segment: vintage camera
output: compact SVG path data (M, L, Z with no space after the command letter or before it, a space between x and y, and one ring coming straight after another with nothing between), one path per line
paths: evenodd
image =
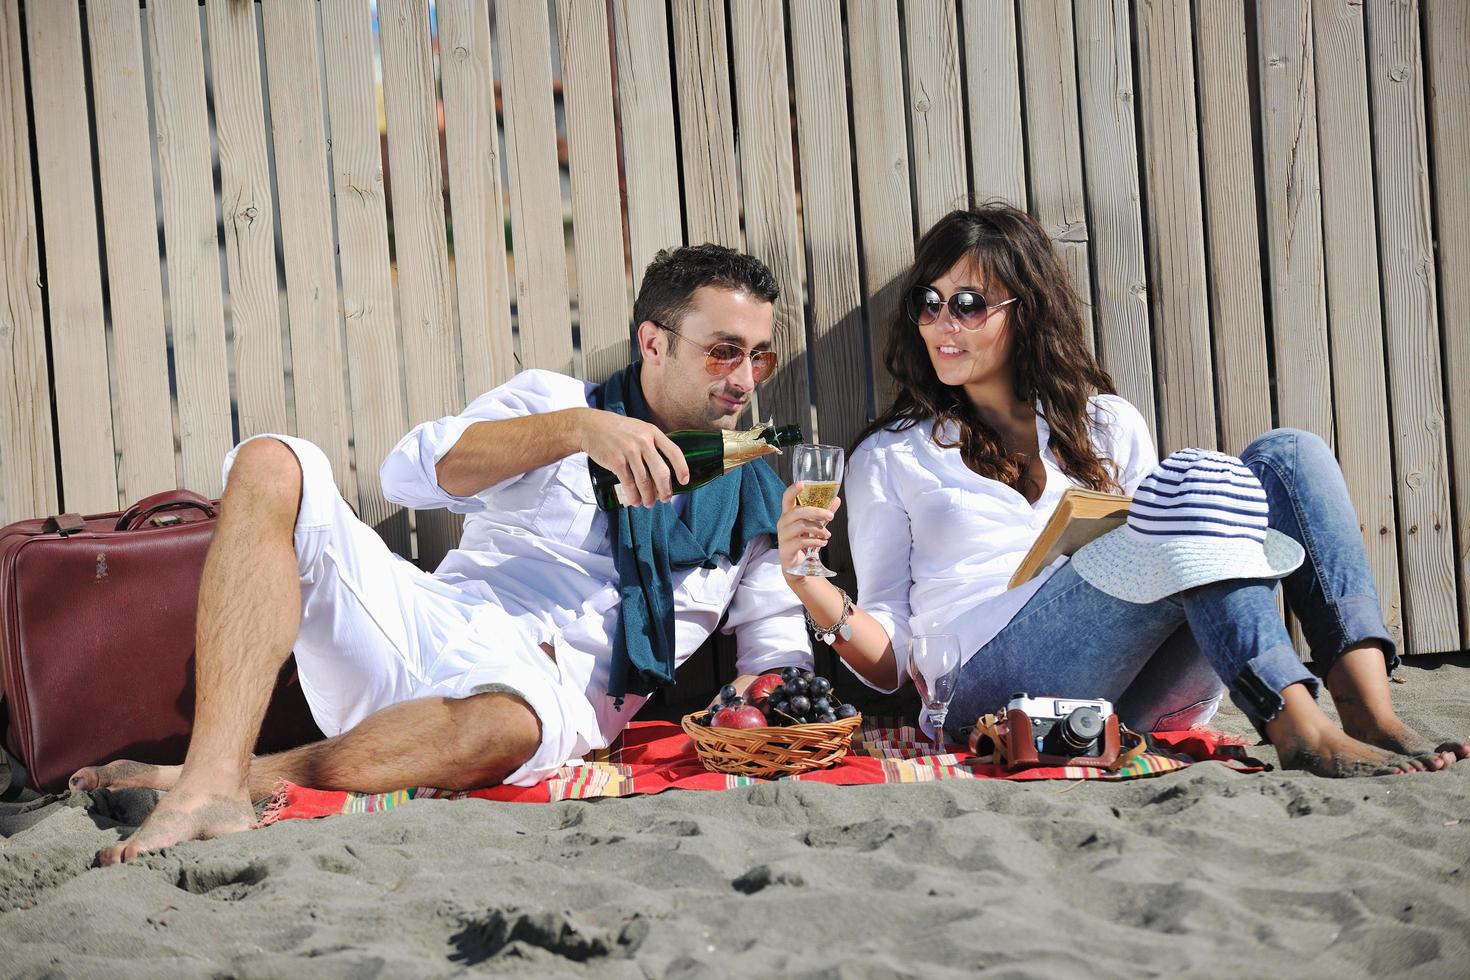
M1119 722L1108 700L1052 697L1032 697L1025 693L1016 693L1009 701L997 728L1005 735L1006 751L1001 763L1012 770L1046 766L1084 765L1107 768L1117 760L1119 752Z

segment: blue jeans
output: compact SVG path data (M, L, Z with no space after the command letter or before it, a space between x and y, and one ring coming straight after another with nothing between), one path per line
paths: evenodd
M1317 681L1295 652L1274 600L1274 580L1238 579L1207 584L1143 605L1108 596L1083 580L1068 563L1054 574L1006 627L963 665L945 727L950 738L962 742L978 716L1002 708L1013 693L1109 699L1126 725L1140 731L1184 729L1212 717L1225 691L1259 728L1283 708L1282 690L1300 682L1316 695ZM1268 498L1271 527L1304 545L1303 565L1282 581L1287 604L1299 621L1319 674L1324 674L1345 650L1368 641L1380 642L1390 671L1399 663L1381 612L1354 510L1336 460L1323 440L1309 432L1278 428L1255 440L1240 457L1262 482Z

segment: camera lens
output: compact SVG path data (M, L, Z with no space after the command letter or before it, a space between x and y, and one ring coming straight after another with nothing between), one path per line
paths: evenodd
M1060 724L1060 734L1066 744L1079 753L1088 748L1102 733L1104 728L1103 717L1094 707L1081 707L1072 711Z

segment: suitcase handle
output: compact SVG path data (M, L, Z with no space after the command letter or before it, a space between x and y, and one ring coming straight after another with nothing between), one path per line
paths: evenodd
M115 529L119 531L128 531L140 529L150 517L162 511L185 509L195 509L203 512L207 518L215 517L215 508L211 501L195 492L182 489L161 492L142 499L137 502L119 517Z
M41 527L41 533L58 533L64 537L82 531L85 527L85 520L79 513L69 512L60 515L56 515L46 518Z

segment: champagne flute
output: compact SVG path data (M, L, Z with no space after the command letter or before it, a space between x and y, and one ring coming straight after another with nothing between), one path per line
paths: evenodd
M940 753L945 747L943 727L946 719L949 705L956 688L960 663L959 638L953 634L919 634L911 638L908 662L908 670L924 705L925 717L933 729L935 741Z
M828 508L835 498L842 479L844 466L844 451L839 447L801 443L793 448L793 480L803 485L796 500L799 506ZM819 547L812 547L786 572L793 576L833 577L836 573L827 568L821 561Z

